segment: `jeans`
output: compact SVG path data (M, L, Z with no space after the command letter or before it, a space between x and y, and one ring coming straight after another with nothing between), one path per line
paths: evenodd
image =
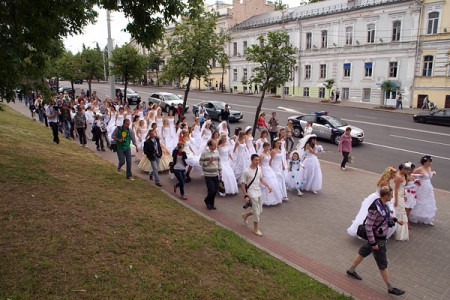
M214 205L215 197L217 193L219 180L218 181L218 176L214 176L210 177L208 176L204 176L207 188L207 196L206 196L204 201L207 207L210 208L214 207Z
M150 173L150 176L154 176L155 180L155 183L158 184L160 183L160 179L158 171L159 171L160 159L161 158L155 158L154 160L150 160L151 165L152 169Z
M46 122L45 121L44 116L44 110L42 109L38 109L37 113L38 111L39 121L42 123Z
M347 152L344 152L344 151L342 152L343 158L343 159L341 163L341 168L345 168L347 161L348 163L349 154L351 153Z
M62 121L62 126L64 134L64 135L66 138L70 138L71 136L70 131L71 133L71 125L69 121Z
M60 140L59 141L58 130L58 123L56 122L49 122L49 124L52 130L53 136L53 141L58 144L59 144Z
M183 170L174 169L174 174L178 181L178 182L175 186L180 189L180 195L183 196L184 196L184 185L186 181L186 172L187 171Z
M273 142L276 137L277 139L278 133L279 132L269 132L270 136L271 143L272 142Z
M131 150L130 148L126 149L117 148L119 149L117 149L118 161L119 159L118 166L118 170L122 169L121 168L125 163L126 161L126 177L128 178L132 177L131 166L132 168L132 163Z
M79 137L80 144L82 145L86 145L87 143L86 138L85 129L84 127L82 128L77 128L77 132Z
M396 109L400 108L403 109L402 103L401 99L400 101L397 101L396 104Z

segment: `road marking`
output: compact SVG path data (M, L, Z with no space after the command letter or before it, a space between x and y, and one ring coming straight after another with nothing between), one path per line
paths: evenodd
M372 117L360 115L355 115L355 116L363 118L374 119L378 119L376 117Z
M395 137L400 138L412 140L425 142L429 143L442 145L446 146L450 146L450 144L443 143L430 141L426 140L413 138L401 136L395 135L390 135L391 137Z
M341 119L350 122L360 123L377 126L390 128L399 129L403 130L420 132L438 135L446 136L450 136L450 134L437 132L430 131L412 128L401 127L389 125L382 124L369 122L357 120L347 119Z
M276 108L284 110L287 112L298 114L302 113L297 110L289 108L279 106L279 107Z
M368 142L364 142L364 144L366 144L381 147L390 149L395 150L412 153L422 155L430 155L434 158L438 158L446 160L450 160L450 158L446 157L439 156L427 153L420 152L399 148L383 145Z

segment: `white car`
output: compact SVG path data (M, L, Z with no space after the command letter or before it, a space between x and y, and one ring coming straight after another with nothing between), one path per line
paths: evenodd
M170 105L174 105L176 108L179 104L183 105L183 100L175 94L166 92L155 92L157 93L152 93L148 98L148 102L149 106L153 104L158 104L164 112L169 112ZM185 112L187 112L190 106L186 105L185 110Z

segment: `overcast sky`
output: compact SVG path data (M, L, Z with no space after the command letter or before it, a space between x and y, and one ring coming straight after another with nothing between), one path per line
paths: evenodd
M81 52L83 43L88 47L94 48L97 41L102 49L107 45L107 25L106 10L97 8L98 15L96 24L91 24L85 27L82 34L68 37L63 40L66 48L74 53ZM114 41L114 45L120 46L130 41L130 34L123 31L129 20L121 13L115 12L110 14L112 20L111 25L112 37ZM287 4L291 7L298 6L299 0L283 0L283 3ZM215 3L215 0L207 0L206 4ZM224 3L233 3L229 0Z

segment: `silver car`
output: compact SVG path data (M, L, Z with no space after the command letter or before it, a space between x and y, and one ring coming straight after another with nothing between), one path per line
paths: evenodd
M175 94L166 92L156 92L149 95L148 100L148 104L150 105L154 104L158 104L161 108L164 111L168 113L171 105L178 107L178 105L183 104L183 100ZM186 105L185 110L185 112L187 112L190 106Z

